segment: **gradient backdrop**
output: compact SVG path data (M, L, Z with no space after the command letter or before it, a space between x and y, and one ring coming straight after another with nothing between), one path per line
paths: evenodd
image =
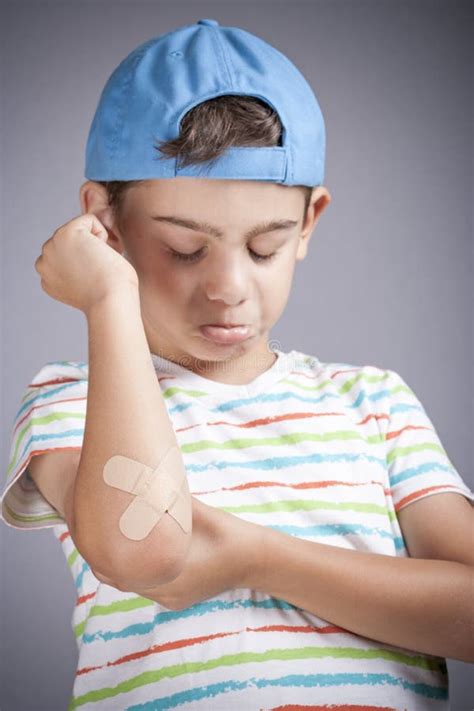
M88 360L86 320L82 313L50 298L42 289L33 263L54 230L80 213L79 188L83 180L85 141L101 89L115 66L137 45L154 36L205 17L247 29L280 49L299 67L315 91L327 123L326 183L333 200L319 223L306 261L298 263L289 305L271 335L285 350L300 349L321 359L373 365L396 370L406 379L424 404L455 466L468 485L473 488L472 341L472 77L473 5L455 0L347 0L220 2L74 0L1 2L1 276L2 317L1 350L2 421L1 440L2 472L6 471L12 421L24 389L34 374L49 360ZM0 711L62 711L66 708L76 664L76 647L70 624L76 590L53 531L18 531L0 524L1 564ZM453 711L470 711L474 705L471 665L449 660Z

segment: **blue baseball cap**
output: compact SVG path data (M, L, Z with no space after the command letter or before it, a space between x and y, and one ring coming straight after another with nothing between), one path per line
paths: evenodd
M300 71L284 54L258 37L240 28L220 26L215 19L202 19L194 23L156 37L140 45L121 61L107 81L101 94L89 132L86 149L85 175L87 179L99 181L171 178L182 176L270 181L287 185L323 185L325 153L325 124L316 96ZM180 132L180 122L188 111L202 102L223 95L238 95L256 97L270 105L276 111L283 126L281 147L231 147L215 160L197 165L179 166L179 158L170 158L159 152L156 143L177 138Z

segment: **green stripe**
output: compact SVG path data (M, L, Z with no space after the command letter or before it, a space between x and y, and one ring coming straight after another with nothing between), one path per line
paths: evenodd
M26 426L18 433L14 451L11 461L7 468L7 478L17 459L18 450L25 433L34 425L45 425L55 421L66 419L75 418L85 420L85 414L81 413L56 412L51 414L37 417L31 417Z
M390 463L398 457L402 457L410 454L414 452L420 452L426 450L431 450L447 456L444 448L438 444L428 442L418 443L419 444L403 447L396 447L391 450L387 454L387 462Z
M201 440L191 443L183 444L180 448L183 453L188 453L210 449L218 449L222 450L231 449L242 449L253 446L276 446L288 444L295 444L306 441L329 442L336 440L342 441L353 440L361 440L369 444L377 444L385 442L385 436L381 434L377 434L366 437L353 430L342 430L338 431L320 434L307 432L299 432L278 436L280 437L246 438L240 438L232 439L221 442L210 440Z
M82 636L86 624L89 618L92 617L132 611L141 608L149 607L156 604L153 600L136 595L134 598L115 601L107 605L101 605L95 604L91 607L87 616L83 621L74 627L74 632L77 637Z
M55 522L64 523L64 520L57 514L50 513L39 515L21 515L13 511L4 498L3 503L10 517L15 520L19 522L31 523L47 521L51 520Z
M122 693L126 693L143 686L158 682L164 678L174 678L184 675L196 674L220 667L231 667L238 664L259 663L275 660L285 661L331 657L339 659L382 659L415 667L427 669L439 672L442 668L439 661L429 659L423 656L405 654L401 652L384 649L363 649L348 647L321 647L310 646L294 649L272 649L265 652L244 652L227 655L203 662L187 662L144 672L121 682L115 686L90 691L80 696L72 698L68 707L68 711L90 702L94 702L114 697Z
M333 380L327 379L316 385L306 385L290 378L285 378L280 381L280 383L284 383L292 385L302 390L311 391L316 391L320 390L324 387L329 386L333 386Z
M66 559L69 567L72 567L78 556L78 551L75 547L74 549L71 553Z
M168 398L177 393L182 393L190 396L191 397L200 397L208 395L209 393L204 391L187 389L177 386L175 387L170 387L164 390L162 394L164 398Z
M351 510L366 513L380 514L386 516L392 521L396 519L396 513L381 505L359 502L341 502L335 503L316 500L293 500L289 501L283 500L251 505L245 504L238 506L218 506L219 510L223 510L232 513L267 513L279 511L285 511L290 512L300 510L304 510L309 511L318 509L331 510Z
M400 384L391 389L390 390L390 395L392 395L399 392L404 392L409 394L416 398L416 396L412 389L408 386L404 384Z
M338 390L339 393L344 394L350 390L358 381L363 380L369 383L378 383L383 381L389 378L390 374L386 372L382 375L371 375L367 373L362 372L357 375L351 378L344 383Z

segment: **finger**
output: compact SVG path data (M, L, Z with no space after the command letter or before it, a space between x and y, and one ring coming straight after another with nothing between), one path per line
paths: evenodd
M87 218L87 223L90 230L94 235L106 241L108 238L108 233L104 226L96 216L92 213L88 213L84 216Z

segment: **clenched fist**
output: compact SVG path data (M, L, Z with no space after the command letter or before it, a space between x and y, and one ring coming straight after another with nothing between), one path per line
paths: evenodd
M55 299L78 309L87 314L93 305L112 292L121 290L130 285L138 288L138 276L132 265L117 251L107 243L108 234L104 226L94 214L86 213L69 221L55 231L50 239L43 244L41 255L35 260L35 268L41 277L41 286L46 293Z

